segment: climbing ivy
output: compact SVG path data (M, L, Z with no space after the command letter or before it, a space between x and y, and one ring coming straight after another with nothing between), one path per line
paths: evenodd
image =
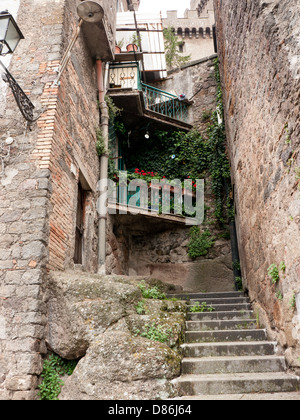
M146 174L153 174L157 177L166 178L170 180L177 179L184 180L189 178L195 180L210 177L212 191L215 197L215 217L222 225L232 219L234 215L230 182L230 167L226 151L226 138L223 114L223 103L218 61L215 60L215 76L217 84L217 104L216 111L212 112L207 120L207 133L203 136L196 128L187 133L175 130L171 131L157 131L151 134L149 139L142 137L137 140L130 140L126 132L118 130L119 138L122 148L122 155L125 159L127 171L139 174L141 170ZM125 128L121 120L117 118L114 123Z
M181 44L178 39L174 32L173 28L170 25L167 29L166 27L163 32L166 55L166 61L168 70L174 69L179 67L189 62L191 58L191 55L186 56L182 56L179 52L179 47Z

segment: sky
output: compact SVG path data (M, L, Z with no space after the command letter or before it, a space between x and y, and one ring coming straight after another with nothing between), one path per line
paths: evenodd
M183 14L186 9L189 8L190 4L190 0L141 0L140 11L143 12L157 12L162 11L163 15L165 15L166 10L178 10L178 16L183 18Z

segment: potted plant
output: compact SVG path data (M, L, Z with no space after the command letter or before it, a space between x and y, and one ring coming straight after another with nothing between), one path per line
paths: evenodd
M121 53L121 49L117 44L115 47L115 54L120 54Z
M128 44L126 48L127 48L127 52L139 51L138 50L138 46L135 44Z

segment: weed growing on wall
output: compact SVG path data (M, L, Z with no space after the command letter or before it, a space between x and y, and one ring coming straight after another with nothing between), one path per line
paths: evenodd
M153 299L164 300L167 298L166 297L165 293L161 292L157 286L153 286L153 287L146 285L147 284L143 281L138 285L142 293L143 298L148 299Z
M73 372L77 364L77 361L68 361L61 358L57 355L51 355L48 359L44 361L43 370L41 376L43 380L39 387L39 396L40 400L58 400L58 397L64 384L61 377L65 375L69 375L70 376Z
M135 331L135 336L140 336L149 339L153 341L157 341L165 344L172 335L172 329L168 328L167 329L165 328L161 325L156 325L154 321L152 324L147 324L144 326L142 331L141 331L137 329Z
M190 231L190 239L188 247L188 254L190 258L195 259L202 256L206 256L208 253L210 248L212 248L215 242L214 243L215 238L213 237L212 236L211 232L207 230L203 232L202 233L200 229L198 226L194 226Z

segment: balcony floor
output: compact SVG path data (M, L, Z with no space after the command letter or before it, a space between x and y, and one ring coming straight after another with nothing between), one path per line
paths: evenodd
M152 122L157 130L165 130L171 127L183 131L189 131L194 127L190 124L147 109L145 107L143 92L138 90L126 89L109 89L108 94L113 100L116 106L123 110L122 115L126 118L127 125L131 125L135 127L141 126L146 124Z

